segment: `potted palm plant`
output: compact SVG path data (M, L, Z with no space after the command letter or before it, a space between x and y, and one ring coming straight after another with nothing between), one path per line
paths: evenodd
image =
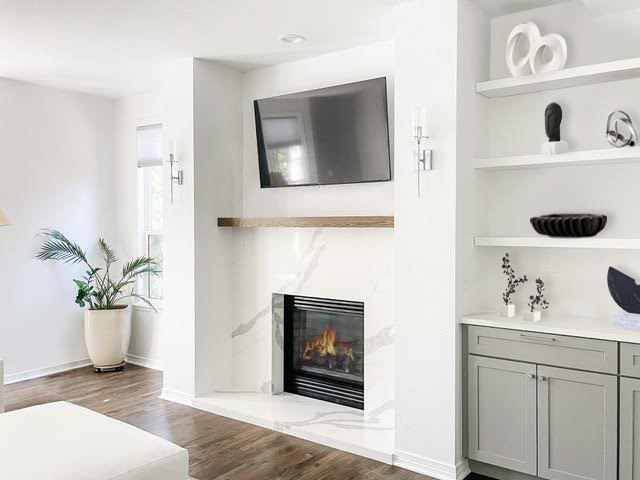
M45 238L36 258L40 260L54 260L66 263L83 264L87 267L85 275L80 279L73 280L78 290L75 302L82 308L89 307L85 312L85 340L89 356L97 372L108 370L122 370L124 366L124 359L129 346L131 331L131 305L122 302L128 299L135 298L139 299L155 309L149 301L135 291L137 277L146 274L158 274L156 259L148 257L139 257L123 265L119 275L115 280L112 276L113 265L118 261L115 251L101 238L98 243L104 267L94 267L89 262L85 251L77 244L71 241L57 230L45 229L40 234Z

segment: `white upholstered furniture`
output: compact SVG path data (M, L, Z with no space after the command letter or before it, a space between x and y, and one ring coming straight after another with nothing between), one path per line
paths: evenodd
M137 428L86 409L66 402L57 402L0 414L0 480L188 480L188 454L186 450Z

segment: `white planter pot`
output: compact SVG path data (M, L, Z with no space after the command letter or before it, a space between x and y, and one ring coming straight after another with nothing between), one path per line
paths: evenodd
M100 369L110 369L122 366L129 346L131 335L131 324L132 306L124 308L109 310L89 310L85 312L85 339L89 356L95 368Z
M503 317L510 318L515 316L515 305L511 304L502 304L500 307L500 315Z
M524 313L523 318L523 320L536 322L541 320L541 311L529 311Z

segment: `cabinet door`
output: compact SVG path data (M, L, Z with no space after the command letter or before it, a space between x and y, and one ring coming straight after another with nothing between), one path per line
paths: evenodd
M620 378L620 461L619 469L620 475L620 480L640 480L640 379Z
M468 362L469 458L520 472L536 475L536 365L469 355Z
M617 377L613 376L549 367L538 366L538 476L552 480L616 480L617 471Z

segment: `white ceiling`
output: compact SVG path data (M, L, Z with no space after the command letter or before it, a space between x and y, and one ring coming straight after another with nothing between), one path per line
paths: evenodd
M176 59L193 57L220 60L241 69L249 69L385 40L392 39L391 7L397 0L0 0L0 77L8 78L113 97L146 91L157 86L161 66ZM276 37L288 33L298 33L308 38L303 45L291 45L280 42Z
M566 2L570 0L473 0L481 9L491 16L498 16L532 9Z

